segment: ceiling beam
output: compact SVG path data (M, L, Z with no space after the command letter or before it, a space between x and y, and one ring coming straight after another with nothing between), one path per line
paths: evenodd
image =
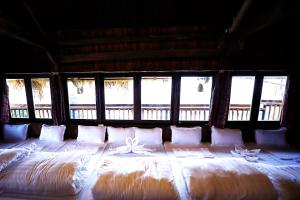
M226 32L230 33L230 34L234 32L238 29L246 14L251 6L251 5L253 2L253 0L245 0L242 6L237 15L232 24Z
M47 50L47 49L41 42L37 42L36 39L32 39L30 35L25 32L22 28L15 24L5 19L0 16L0 34L1 34L5 35L14 39L16 39L25 43L41 49L43 50Z
M23 0L23 4L25 8L31 17L38 30L41 34L43 38L47 41L51 40L50 39L47 33L43 28L39 21L36 17L31 7L28 3L27 0ZM48 58L53 65L53 66L52 70L56 72L59 70L58 63L54 58L52 53L51 50L50 51L48 47L45 51Z
M216 49L171 49L167 50L142 51L118 52L100 53L81 54L77 55L63 55L61 59L61 63L68 64L66 63L86 62L109 61L121 60L144 59L178 58L202 57L215 57L219 55L219 51Z
M276 23L286 18L294 15L298 13L299 13L300 9L296 2L298 1L291 1L281 0L268 9L262 12L248 22L242 24L239 31L238 32L238 36L239 34L240 38L245 38L257 32L267 28ZM297 26L296 23L295 26Z

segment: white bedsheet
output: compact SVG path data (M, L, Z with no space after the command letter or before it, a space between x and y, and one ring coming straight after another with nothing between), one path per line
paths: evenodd
M36 139L28 139L26 140L15 144L14 148L18 147L19 148L25 148L32 145L34 143L37 147L36 146L36 151L53 152L59 151L66 143L67 142L55 142L47 141Z
M300 199L300 166L298 165L291 165L275 166L264 164L258 164L260 165L255 165L255 167L265 174L267 174L274 186L278 192L279 199L281 200Z
M106 143L102 144L103 143L94 143L81 141L73 140L66 140L65 143L58 151L67 152L71 151L74 152L84 152L92 154L101 153L103 153L104 149L105 149Z
M101 166L99 166L98 178L92 188L92 191L94 199L178 199L179 197L178 193L174 184L173 176L168 158L148 157L107 157L103 158Z
M11 168L0 175L0 189L3 194L9 193L16 194L38 195L45 196L54 196L75 195L81 190L86 180L91 173L92 169L96 165L92 165L88 162L92 160L90 155L71 152L61 152L57 153L45 152L36 152L26 159L25 159L20 162L16 163Z
M173 168L178 168L179 171L185 172L183 179L186 183L190 179L187 177L188 171L184 170L186 163L193 163L198 162L202 167L212 162L218 162L222 161L222 165L227 166L226 160L237 159L241 159L245 164L253 167L259 170L261 173L266 175L272 183L277 192L279 199L300 199L300 189L299 185L300 173L300 164L299 160L300 154L300 150L288 148L282 149L269 147L265 148L253 144L245 146L248 149L252 149L261 148L261 151L258 155L259 159L255 162L249 162L240 158L234 158L230 151L230 150L234 150L234 147L212 147L206 144L196 145L176 145L166 142L164 146L166 151L172 158ZM202 155L203 149L205 153L207 150L215 156L209 159ZM197 169L200 170L199 175L203 172L202 168L200 167ZM187 187L189 191L192 189ZM178 180L180 177L176 177Z
M7 149L12 148L17 144L13 143L5 143L1 142L0 145L0 149Z
M16 162L22 159L30 154L34 149L32 148L28 149L24 148L15 148L11 149L1 149L0 152L0 172L1 172L11 165L15 162Z
M207 159L197 159L181 159L179 162L183 172L184 178L185 178L188 190L192 198L199 199L230 199L234 200L239 199L260 199L264 200L269 199L277 199L277 193L268 177L255 168L248 164L244 159L238 158L229 158Z

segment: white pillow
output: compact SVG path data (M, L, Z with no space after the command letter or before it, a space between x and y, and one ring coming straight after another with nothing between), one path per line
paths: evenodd
M284 127L283 127L279 129L267 130L259 129L255 130L255 139L257 144L259 145L278 146L287 146L287 144L285 134L287 129Z
M4 124L3 127L3 133L4 141L9 142L17 142L21 141L26 140L28 131L28 128L29 124L12 125L8 124Z
M94 143L104 143L105 137L106 127L102 125L103 126L88 126L78 125L78 134L77 141L89 142Z
M212 145L221 146L231 146L238 145L242 146L244 145L242 137L242 133L240 129L234 129L224 128L226 129L215 128L213 125L211 128L212 133L211 134L211 143Z
M53 126L43 124L42 127L39 139L41 140L45 140L53 142L63 142L64 138L65 129L66 129L65 125Z
M136 128L135 129L135 138L137 139L138 143L138 144L147 145L157 145L162 144L162 129L157 127L157 128L150 129Z
M133 127L127 128L121 128L107 127L108 137L108 142L111 143L126 144L126 138L129 137L134 138L134 129Z
M199 126L194 127L190 128L182 127L171 126L172 135L171 142L173 144L200 144L202 135L201 130L202 132L202 128Z

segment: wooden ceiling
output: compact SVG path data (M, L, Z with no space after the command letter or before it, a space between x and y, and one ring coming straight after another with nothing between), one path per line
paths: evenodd
M278 0L232 0L228 1L220 0L201 1L191 0L180 1L174 0L85 0L5 0L0 2L0 63L5 72L38 72L61 71L106 71L199 70L222 69L282 69L286 66L290 68L299 64L298 58L300 54L298 49L300 43L298 27L299 19L299 6L292 1Z

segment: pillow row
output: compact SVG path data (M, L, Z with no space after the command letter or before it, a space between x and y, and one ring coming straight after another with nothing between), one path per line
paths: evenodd
M126 140L127 137L135 138L138 140L139 144L150 145L155 145L162 144L162 129L160 128L147 129L132 127L127 128L123 128L107 127L108 137L108 142L111 143L115 143L124 144Z
M140 144L153 145L162 144L162 129L160 128L146 129L133 127L123 128L107 127L108 137L108 142L113 143L125 143L127 137L137 138ZM241 130L237 129L227 129L229 128L222 129L214 127L211 128L212 132L211 137L211 144L215 146L241 145L245 144L243 142ZM201 144L202 128L198 126L190 128L171 126L172 135L171 144ZM281 146L285 146L287 145L285 137L286 128L283 128L271 130L265 130L259 129L255 130L255 140L258 145ZM105 139L106 127L102 125L96 126L88 126L78 125L78 135L77 140L80 141L98 143L104 143ZM13 125L5 124L3 127L4 140L8 142L18 142L26 139L27 137L28 128L29 124ZM43 124L42 127L39 139L55 142L62 142L64 139L65 125L53 126Z

